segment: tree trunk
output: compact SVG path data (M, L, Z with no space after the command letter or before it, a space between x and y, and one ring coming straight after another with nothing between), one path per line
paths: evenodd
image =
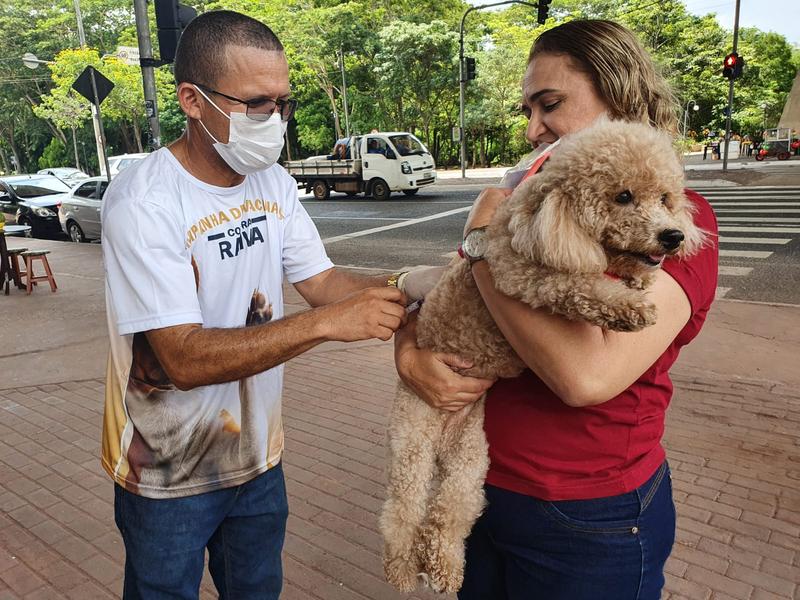
M483 168L487 167L486 142L486 134L485 127L481 127L480 146L480 163Z
M10 170L5 151L4 150L1 144L0 147L0 161L2 162L3 172L4 174L9 172Z
M42 119L48 127L53 135L66 147L68 142L66 136L61 129L57 127L48 119ZM35 107L37 105L34 101L29 94L25 94L25 97L29 103L31 107Z
M80 170L81 168L79 159L78 148L76 137L76 129L73 125L72 130L73 144L75 163L76 168Z
M137 118L133 116L132 121L135 144L138 153L142 153L143 149L141 141L141 131L139 123Z
M22 170L23 166L21 162L21 158L19 152L15 139L14 131L14 127L13 123L9 126L8 133L8 141L13 155L15 166L14 170L18 173L24 172Z

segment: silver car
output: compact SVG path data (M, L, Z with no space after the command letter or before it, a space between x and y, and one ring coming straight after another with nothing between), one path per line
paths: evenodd
M59 221L64 232L75 242L84 242L95 239L100 239L101 235L100 215L102 199L108 185L106 177L93 177L83 181L77 185L64 197L59 208Z

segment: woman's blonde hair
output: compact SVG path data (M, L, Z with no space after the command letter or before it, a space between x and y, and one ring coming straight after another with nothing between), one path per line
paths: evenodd
M532 46L528 60L528 65L538 54L568 55L577 67L590 76L600 97L609 107L611 117L631 121L649 122L654 127L675 134L677 130L677 113L675 100L669 85L657 71L649 54L631 31L616 23L606 20L593 19L569 21L541 34Z

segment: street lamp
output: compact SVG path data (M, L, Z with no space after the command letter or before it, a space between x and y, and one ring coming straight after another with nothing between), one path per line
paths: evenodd
M538 4L527 2L520 0L507 0L499 2L471 7L465 11L462 17L460 25L459 68L460 100L459 129L459 134L461 146L460 154L461 172L462 179L465 178L466 156L465 123L465 114L464 110L465 98L465 84L464 51L464 25L467 15L472 11L507 4L516 3L538 8Z
M687 122L689 118L689 105L692 104L693 106L693 111L696 112L700 109L699 105L693 100L689 100L686 104L683 119L683 137L685 140L687 133Z
M763 111L763 125L762 129L766 132L767 115L767 111L768 105L765 101L760 104L760 107Z

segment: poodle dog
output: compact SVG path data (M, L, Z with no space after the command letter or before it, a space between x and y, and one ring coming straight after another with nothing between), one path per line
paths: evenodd
M544 307L569 319L583 319L609 330L636 331L656 322L656 310L645 291L665 256L688 257L702 246L705 233L693 224L693 207L683 194L683 171L669 136L645 125L605 120L563 139L539 174L524 181L498 209L487 231L489 242L485 257L498 290L533 307ZM402 591L414 591L419 577L436 592L456 592L462 584L465 540L485 504L483 486L488 466L488 448L483 429L484 399L454 414L435 410L400 382L392 410L389 428L390 465L387 497L379 523L384 539L384 571L389 582ZM492 319L478 291L467 260L455 258L424 302L417 323L417 346L439 352L458 354L474 362L464 374L482 377L516 377L525 367Z

